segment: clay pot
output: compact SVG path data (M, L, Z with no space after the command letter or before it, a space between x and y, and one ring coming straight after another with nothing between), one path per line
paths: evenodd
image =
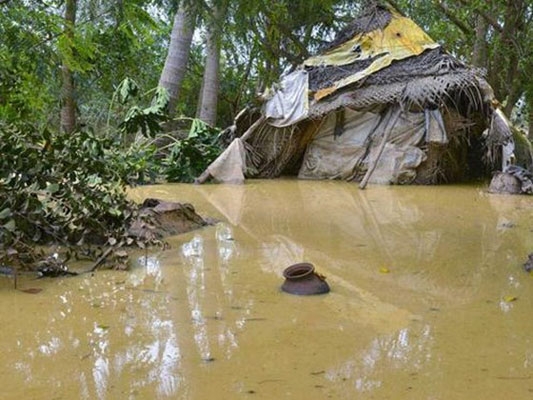
M280 288L285 292L297 295L308 295L323 294L329 292L330 290L329 286L325 280L325 277L319 275L315 272L313 264L304 262L304 263L293 264L284 270L283 275L285 277L285 281Z

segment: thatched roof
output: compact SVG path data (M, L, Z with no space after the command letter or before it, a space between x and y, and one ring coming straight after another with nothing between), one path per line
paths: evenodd
M336 90L332 95L321 98L311 104L309 115L314 118L343 106L358 108L364 108L395 103L399 103L408 108L433 108L445 103L459 102L465 96L479 110L486 94L483 89L489 86L484 82L483 71L469 67L443 50L436 42L434 46L428 45L420 53L393 60L389 65L369 73L361 79ZM367 45L369 35L376 30L385 30L393 20L404 19L386 7L377 5L369 9L341 31L333 41L322 50L319 56L333 52L350 41L357 51L360 42L362 47ZM309 90L313 92L319 92L335 86L341 81L362 73L382 58L388 49L380 46L380 53L365 57L343 65L325 63L308 65L304 61L304 67L308 74ZM399 37L405 35L400 42L409 47L409 33L396 30L395 35Z
M390 23L391 17L391 13L389 9L381 5L375 4L367 8L365 12L355 19L339 32L331 42L322 47L321 53L326 52L336 47L357 35L367 33L379 29L383 29Z

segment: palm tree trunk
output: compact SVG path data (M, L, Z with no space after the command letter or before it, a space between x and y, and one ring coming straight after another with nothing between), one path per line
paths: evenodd
M220 38L222 34L222 24L224 16L224 12L221 6L214 5L207 39L205 69L203 79L202 88L199 99L198 118L210 125L215 127L217 120L217 109L220 80L219 74L220 68Z
M62 82L61 95L61 103L60 120L61 130L68 133L72 133L76 127L76 113L75 90L73 75L65 60L64 60L61 67ZM75 20L76 16L77 0L67 0L66 3L65 14L64 18L65 22L64 34L72 41L74 34Z
M159 82L159 86L167 89L169 96L168 112L172 115L175 111L180 91L186 71L192 39L196 22L196 10L186 2L182 1L174 19L167 56Z

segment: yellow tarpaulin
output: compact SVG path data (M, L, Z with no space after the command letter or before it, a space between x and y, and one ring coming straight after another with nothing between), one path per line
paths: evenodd
M307 66L340 66L350 64L358 60L376 58L367 68L336 82L333 86L319 90L315 94L315 101L333 93L340 88L356 82L388 66L394 61L403 59L421 54L425 50L440 47L426 33L411 20L393 12L390 22L384 30L378 29L370 32L357 35L352 39L331 50L325 54L313 57L303 63Z

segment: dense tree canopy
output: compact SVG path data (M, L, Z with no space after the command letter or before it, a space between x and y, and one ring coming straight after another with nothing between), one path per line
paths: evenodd
M76 114L76 126L87 125L100 129L109 119L109 101L118 84L127 76L149 90L165 80L165 58L177 49L176 43L185 39L182 31L174 31L174 42L170 41L172 28L185 14L191 37L179 54L180 66L173 65L174 81L180 89L172 109L173 115L202 116L211 124L221 126L229 124L234 114L282 73L293 68L331 38L333 33L372 1L322 0L295 1L195 0L134 0L130 1L76 0L5 0L0 3L0 33L3 39L0 45L0 117L5 120L28 119L40 126L60 126L60 110L67 100L63 98L68 77L64 71L71 72L73 89L72 106ZM523 98L526 114L533 99L533 89L527 75L533 62L531 55L533 0L492 0L486 1L444 0L420 1L393 0L385 2L412 18L455 55L487 71L489 81L508 112ZM69 4L71 22L67 21Z

